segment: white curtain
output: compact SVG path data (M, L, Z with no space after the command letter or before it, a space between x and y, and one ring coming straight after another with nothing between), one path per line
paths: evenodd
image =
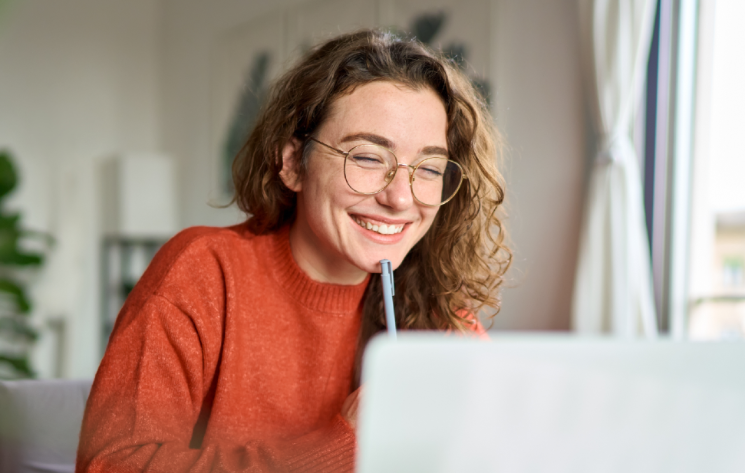
M572 310L574 329L581 333L609 333L620 336L638 336L655 337L657 333L648 242L646 237L640 169L631 137L634 107L647 61L653 27L656 1L652 0L579 0L582 52L587 98L594 110L593 122L599 152L593 161L580 242Z

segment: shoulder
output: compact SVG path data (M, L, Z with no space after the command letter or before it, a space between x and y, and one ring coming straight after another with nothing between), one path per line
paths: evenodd
M176 314L184 315L198 325L197 320L213 320L216 314L224 313L228 296L237 274L245 267L245 261L250 260L254 241L261 238L250 233L244 224L231 227L193 227L182 230L160 248L126 300L117 320L117 325L127 325L148 316L157 318L172 317Z
M144 297L154 294L165 295L179 291L184 287L200 287L203 293L211 288L221 292L226 271L231 271L231 264L235 265L239 260L249 257L257 237L248 231L244 224L230 227L209 227L203 226L187 228L178 233L162 246L156 254L138 283L132 295L135 299L139 296Z
M220 259L227 255L237 256L238 254L250 251L258 237L250 232L244 224L227 227L216 227L198 226L184 229L172 238L158 251L151 264L153 268L171 269L175 266L186 263L197 263L201 261Z
M256 238L244 224L227 227L219 227L197 226L184 229L169 240L160 250L153 260L153 264L168 264L182 259L185 255L196 256L213 253L224 248L232 248L244 245Z

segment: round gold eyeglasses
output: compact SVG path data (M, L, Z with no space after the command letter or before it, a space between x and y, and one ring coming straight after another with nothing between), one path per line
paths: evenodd
M399 163L394 153L383 146L372 144L358 145L345 152L311 137L311 140L345 157L344 172L346 181L350 188L359 194L372 195L383 192L393 180L399 168L406 168L409 172L409 183L413 197L422 205L435 207L445 204L453 198L461 187L463 180L467 178L460 164L441 156L426 157L415 165Z

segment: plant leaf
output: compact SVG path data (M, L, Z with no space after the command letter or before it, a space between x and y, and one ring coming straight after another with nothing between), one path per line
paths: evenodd
M46 232L34 230L28 230L24 229L19 231L19 235L21 238L38 239L43 240L45 245L49 247L55 244L56 242L53 236Z
M0 318L0 333L9 333L11 334L4 337L9 338L23 337L25 342L33 342L37 340L39 336L38 331L29 324L27 318L16 316L5 316Z
M20 378L31 378L35 377L35 373L31 368L28 357L23 357L4 355L0 354L0 363L9 364L13 369L13 370L20 375L15 377Z
M11 299L19 313L26 314L30 312L31 308L31 303L24 288L12 280L5 278L0 278L0 293L4 293L8 295L9 299Z
M10 153L6 150L0 150L0 199L1 199L8 195L17 185L17 174L14 167Z

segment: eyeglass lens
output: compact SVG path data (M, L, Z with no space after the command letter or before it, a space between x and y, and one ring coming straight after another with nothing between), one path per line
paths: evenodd
M368 194L376 193L386 187L397 171L397 162L395 156L387 149L374 145L362 145L354 148L350 151L345 160L345 175L348 183L352 189L358 192ZM433 157L422 160L417 166L413 176L412 189L415 198L423 204L432 205L438 205L448 200L457 192L462 180L462 170L456 163L443 157Z

